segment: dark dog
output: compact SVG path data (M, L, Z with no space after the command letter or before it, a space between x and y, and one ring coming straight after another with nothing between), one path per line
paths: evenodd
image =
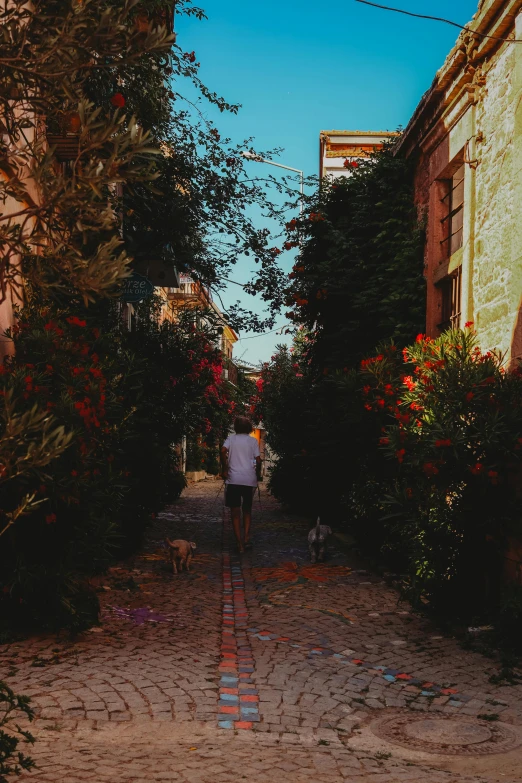
M308 540L311 563L320 562L324 560L325 552L326 554L328 536L332 534L332 529L328 526L320 524L320 518L318 517L316 525L308 534Z
M190 563L197 545L193 542L189 542L185 540L178 540L170 541L167 537L166 542L169 552L169 556L171 561L173 573L178 574L178 568L181 572L184 566L186 571L190 571Z

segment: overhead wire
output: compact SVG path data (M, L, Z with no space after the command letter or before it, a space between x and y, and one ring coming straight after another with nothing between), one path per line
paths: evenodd
M413 17L423 19L445 23L455 27L461 30L469 32L480 37L508 43L522 43L522 39L510 38L505 38L489 34L479 32L465 25L461 25L451 20L445 18L417 13L394 7L385 6L368 0L356 0L354 1L383 10L394 12Z
M284 325L279 327L273 330L259 334L254 335L249 337L239 338L239 341L247 340L252 339L270 334L281 331L281 335L282 334L282 330L286 328L291 328L292 324L286 324Z

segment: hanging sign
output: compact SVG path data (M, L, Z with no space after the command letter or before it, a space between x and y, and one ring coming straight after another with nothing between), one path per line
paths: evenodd
M154 286L146 276L135 273L124 280L122 284L122 288L121 299L128 303L136 303L141 301L151 295L154 291Z

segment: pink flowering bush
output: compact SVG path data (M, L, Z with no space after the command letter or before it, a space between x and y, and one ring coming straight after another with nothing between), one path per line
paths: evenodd
M475 617L494 618L503 607L505 557L513 539L521 538L520 499L522 492L522 373L517 365L507 368L499 353L481 351L470 324L466 329L448 332L434 341L422 335L404 350L388 343L362 362L358 373L341 366L320 375L308 362L310 341L301 339L291 352L283 346L263 369L254 406L267 427L269 441L278 457L271 479L271 489L281 500L311 517L318 512L338 530L345 525L369 555L378 555L388 568L404 576L404 586L414 603L425 603L445 614L451 613L467 620Z
M465 330L450 330L434 340L419 334L415 343L400 352L388 348L364 362L362 369L364 404L367 409L387 415L388 421L381 434L380 447L396 468L396 476L386 501L388 511L386 518L390 541L406 555L413 591L432 602L464 613L497 605L502 579L503 561L511 536L521 533L519 509L521 484L522 426L522 373L517 365L507 369L501 355L495 352L482 352L470 323Z
M180 442L184 435L221 439L233 415L237 393L222 377L222 359L212 340L212 331L193 328L194 312L176 323L158 322L159 303L153 298L137 306L136 327L130 332L123 328L117 305L97 304L85 309L79 303L73 313L34 301L21 312L13 337L17 353L0 368L0 400L7 409L7 402L15 400L15 414L29 416L34 409L49 419L48 433L58 431L59 441L47 444L48 458L18 475L4 456L1 445L11 424L0 415L0 616L12 625L82 628L96 620L99 603L89 583L90 577L103 571L119 553L132 551L140 542L144 529L165 504L178 498L186 482L180 470ZM16 512L25 497L31 499L21 515Z

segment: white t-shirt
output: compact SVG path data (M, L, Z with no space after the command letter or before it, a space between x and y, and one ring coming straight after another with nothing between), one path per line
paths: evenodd
M244 434L233 434L228 437L224 444L224 448L228 449L228 477L226 483L228 484L257 487L256 464L256 457L260 456L258 441L254 437Z

